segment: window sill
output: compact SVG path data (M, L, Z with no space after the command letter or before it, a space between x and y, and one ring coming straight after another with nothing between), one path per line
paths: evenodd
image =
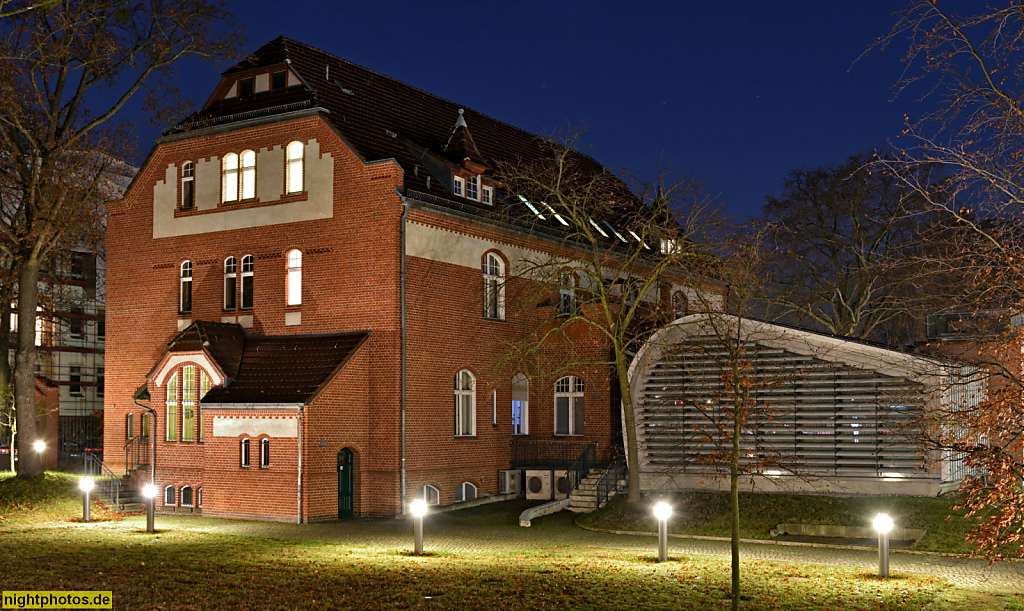
M181 317L190 317L192 313L192 311L191 310L187 311L182 311L178 310L178 316Z
M525 433L512 433L512 436L515 437L528 437L529 435L529 433L527 432Z
M483 320L497 322L505 322L506 320L505 318L482 316Z
M248 469L250 468L249 465L240 465L240 468L243 469Z
M269 466L260 466L260 469L263 470L269 470Z
M474 435L455 435L454 438L457 439L476 439L478 435L472 434Z
M556 437L582 437L585 435L583 434L577 434L573 433L565 434L554 433L555 438Z

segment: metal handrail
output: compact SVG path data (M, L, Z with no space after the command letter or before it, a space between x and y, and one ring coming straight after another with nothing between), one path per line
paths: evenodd
M133 437L124 444L123 449L125 453L125 475L129 474L132 470L142 466L148 466L149 462L149 443L148 445L149 438L145 436Z
M596 444L590 443L573 463L567 468L567 487L566 494L572 493L587 476L595 463L596 459Z
M119 494L122 480L99 459L90 452L84 452L84 474L93 477L96 488L100 490L113 503L116 508L120 509Z
M513 440L510 446L511 456L509 469L536 468L567 469L571 467L575 461L591 447L595 446L594 442L578 441L553 441Z
M624 457L620 455L615 458L611 464L604 472L596 484L596 492L597 508L601 508L608 500L613 493L617 493L620 487L618 482L622 479L626 472Z

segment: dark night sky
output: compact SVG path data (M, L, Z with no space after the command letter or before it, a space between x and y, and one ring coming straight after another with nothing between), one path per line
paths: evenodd
M711 184L734 215L758 215L766 194L779 192L784 175L792 169L836 162L900 135L906 113L913 117L922 109L910 95L893 100L890 88L901 72L901 48L875 53L854 63L871 42L888 31L900 2L867 2L850 0L762 2L622 2L602 1L475 3L378 2L340 3L306 0L238 0L230 3L252 51L280 33L535 133L545 134L568 125L588 124L587 151L609 167L652 176L662 160L676 172L691 171ZM226 66L189 63L182 69L182 90L199 105L206 99ZM147 150L158 131L145 122L139 134L141 149Z

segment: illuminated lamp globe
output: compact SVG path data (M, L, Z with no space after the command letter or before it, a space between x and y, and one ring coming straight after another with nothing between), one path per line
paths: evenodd
M33 443L33 447L35 451L40 453L44 451L46 447L45 441L38 440Z
M415 499L410 505L410 511L414 517L423 517L427 512L427 504L425 500L421 499Z
M146 483L142 490L143 496L149 499L155 498L158 492L157 487L150 483Z
M79 484L79 488L84 492L89 492L93 490L95 484L91 477L85 477L80 480Z
M886 534L890 532L894 526L893 519L885 513L879 513L873 520L873 526L876 531L882 534Z
M660 501L652 508L657 519L661 521L666 521L672 516L672 509L670 505L664 501Z

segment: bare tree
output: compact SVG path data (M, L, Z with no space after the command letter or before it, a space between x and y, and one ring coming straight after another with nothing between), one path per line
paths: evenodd
M721 287L706 276L712 260L695 245L714 217L715 208L700 181L690 177L670 181L663 173L653 184L627 183L575 149L578 134L572 134L558 143L550 142L545 162L501 168L500 178L511 198L511 221L527 228L540 239L553 243L548 254L527 257L515 263L514 275L527 280L527 286L509 306L530 320L523 339L510 347L508 359L519 369L550 374L585 367L611 373L623 401L624 443L628 464L628 502L639 503L638 457L628 370L633 354L649 334L672 317L669 293L673 287L688 286L722 296ZM543 355L558 347L559 360L545 359Z
M146 107L157 112L171 108L178 99L171 80L174 63L189 56L217 60L229 57L241 41L222 2L211 0L164 1L160 0L64 0L47 6L16 12L0 21L0 248L14 260L18 270L18 327L14 383L23 461L19 476L33 477L41 474L41 462L26 448L35 440L34 397L35 327L40 269L61 244L95 244L101 227L103 201L117 195L112 179L119 159L131 158L129 126L116 118L129 100L142 94Z

